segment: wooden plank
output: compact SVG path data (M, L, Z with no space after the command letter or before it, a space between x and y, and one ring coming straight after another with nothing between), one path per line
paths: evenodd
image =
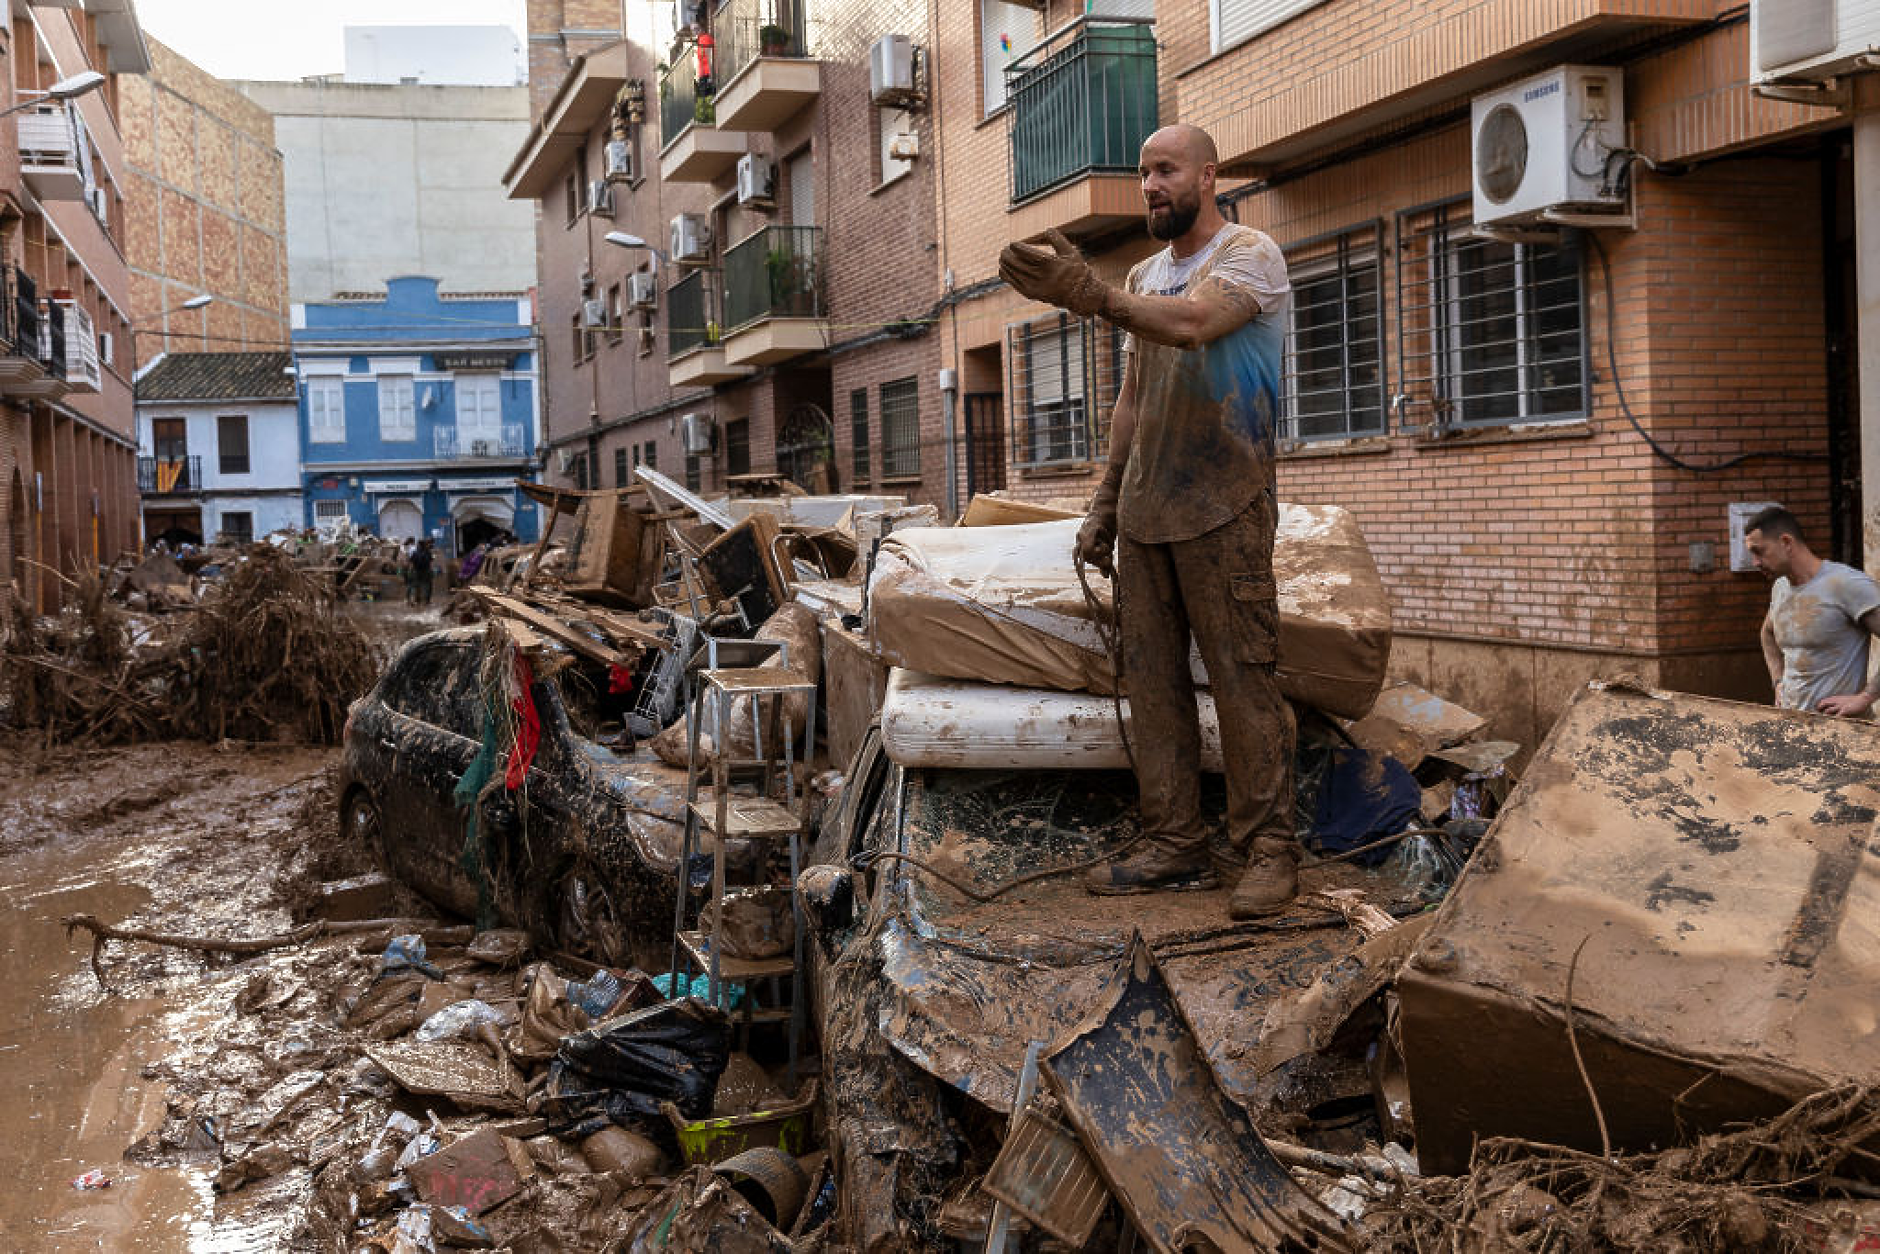
M597 641L546 613L511 597L492 591L474 587L470 590L483 601L491 613L518 620L543 635L590 659L606 665L615 665L630 669L638 661L637 656L624 653Z

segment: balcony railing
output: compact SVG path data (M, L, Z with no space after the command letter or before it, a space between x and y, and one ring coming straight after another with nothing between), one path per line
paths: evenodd
M520 424L504 424L499 431L487 429L460 429L454 426L441 426L434 429L434 457L439 460L468 460L527 457L530 452L526 425Z
M722 272L715 268L692 269L667 291L668 359L675 358L701 347L717 343L720 335L718 313Z
M81 115L70 104L55 100L44 100L18 117L17 128L22 175L41 200L76 200L85 196L90 186L87 139Z
M78 390L98 391L101 386L101 372L97 340L89 314L85 309L70 301L60 300L51 303L59 310L64 327L63 377Z
M820 227L765 227L727 251L724 262L726 328L733 329L769 317L818 318L823 316L820 286Z
M713 17L715 48L713 67L717 83L722 85L730 82L757 56L804 58L809 56L807 29L801 0L729 0Z
M679 55L677 63L662 74L659 86L662 148L669 146L689 127L697 123L712 124L713 110L709 79L705 85L708 89L700 94L697 71L696 50L688 45Z
M58 302L42 301L40 305L40 358L50 376L60 379L66 379L67 357L65 307Z
M138 457L137 462L137 483L139 494L146 496L171 496L198 493L203 489L200 455L183 455L174 457Z
M41 350L40 307L35 281L22 269L16 266L6 266L5 279L8 296L4 306L5 317L3 333L7 355L28 358L43 365Z
M1025 55L1006 71L1008 99L1011 108L1012 202L1022 202L1066 181L1091 173L1136 171L1141 144L1157 127L1156 51L1153 27L1148 19L1084 19L1073 23Z

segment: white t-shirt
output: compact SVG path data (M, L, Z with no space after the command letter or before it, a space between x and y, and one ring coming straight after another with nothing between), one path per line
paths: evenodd
M1784 658L1784 673L1776 698L1779 707L1815 711L1824 697L1861 693L1867 680L1869 634L1859 621L1869 611L1880 608L1880 587L1864 572L1827 560L1814 576L1796 588L1787 578L1777 579L1771 592L1770 625Z
M1271 238L1260 232L1254 246L1231 251L1212 272L1213 276L1251 291L1257 299L1262 315L1282 315L1291 304L1291 290L1284 256ZM1197 251L1184 258L1175 259L1171 244L1142 262L1133 291L1149 295L1177 296L1185 293L1192 278L1237 228L1230 221ZM1134 336L1125 336L1124 350L1134 351Z

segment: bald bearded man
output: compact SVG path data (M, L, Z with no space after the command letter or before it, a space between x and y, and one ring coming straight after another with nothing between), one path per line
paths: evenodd
M1132 269L1122 289L1103 282L1061 234L1050 232L1047 245L1011 244L1001 254L1001 275L1020 293L1079 314L1104 318L1127 331L1125 376L1112 418L1110 460L1077 542L1077 557L1103 571L1116 579L1144 837L1133 853L1090 871L1085 886L1099 894L1206 888L1217 883L1199 805L1200 743L1196 700L1188 661L1191 632L1204 661L1220 722L1228 792L1227 838L1247 859L1228 908L1235 919L1280 911L1296 895L1299 854L1292 823L1293 715L1277 688L1275 670L1278 613L1271 561L1277 517L1273 445L1281 349L1291 294L1283 256L1268 235L1225 221L1216 202L1217 151L1209 135L1192 125L1158 129L1141 147L1139 174L1149 233L1169 245Z

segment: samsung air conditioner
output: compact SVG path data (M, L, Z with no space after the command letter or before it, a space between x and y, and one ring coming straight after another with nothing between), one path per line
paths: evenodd
M776 168L774 164L756 154L746 154L739 158L737 165L737 198L740 205L768 208L774 206L775 196Z
M1878 68L1870 60L1880 53L1880 5L1868 0L1751 0L1749 7L1750 43L1749 81L1756 84L1812 84L1853 70Z
M607 323L607 310L605 301L597 298L584 301L582 319L584 327L590 329L604 328Z
M870 53L870 84L871 98L875 103L902 106L917 103L919 99L915 84L914 48L911 39L905 35L891 34L882 36L872 45Z
M612 140L605 146L605 171L607 180L612 181L631 180L633 176L632 155L632 148L625 140Z
M612 188L605 178L589 182L587 207L590 212L611 215L613 208Z
M1477 225L1538 223L1558 214L1615 213L1625 208L1620 162L1612 156L1625 148L1623 78L1619 69L1585 66L1562 66L1476 98L1472 103L1473 215Z
M655 275L650 272L634 272L627 275L627 290L629 303L636 308L650 310L656 307L656 294Z
M680 425L683 454L690 456L709 456L714 450L715 423L711 413L694 411L683 415Z
M674 261L701 263L708 259L711 245L711 233L708 219L703 214L679 214L671 220L669 236L669 254Z

